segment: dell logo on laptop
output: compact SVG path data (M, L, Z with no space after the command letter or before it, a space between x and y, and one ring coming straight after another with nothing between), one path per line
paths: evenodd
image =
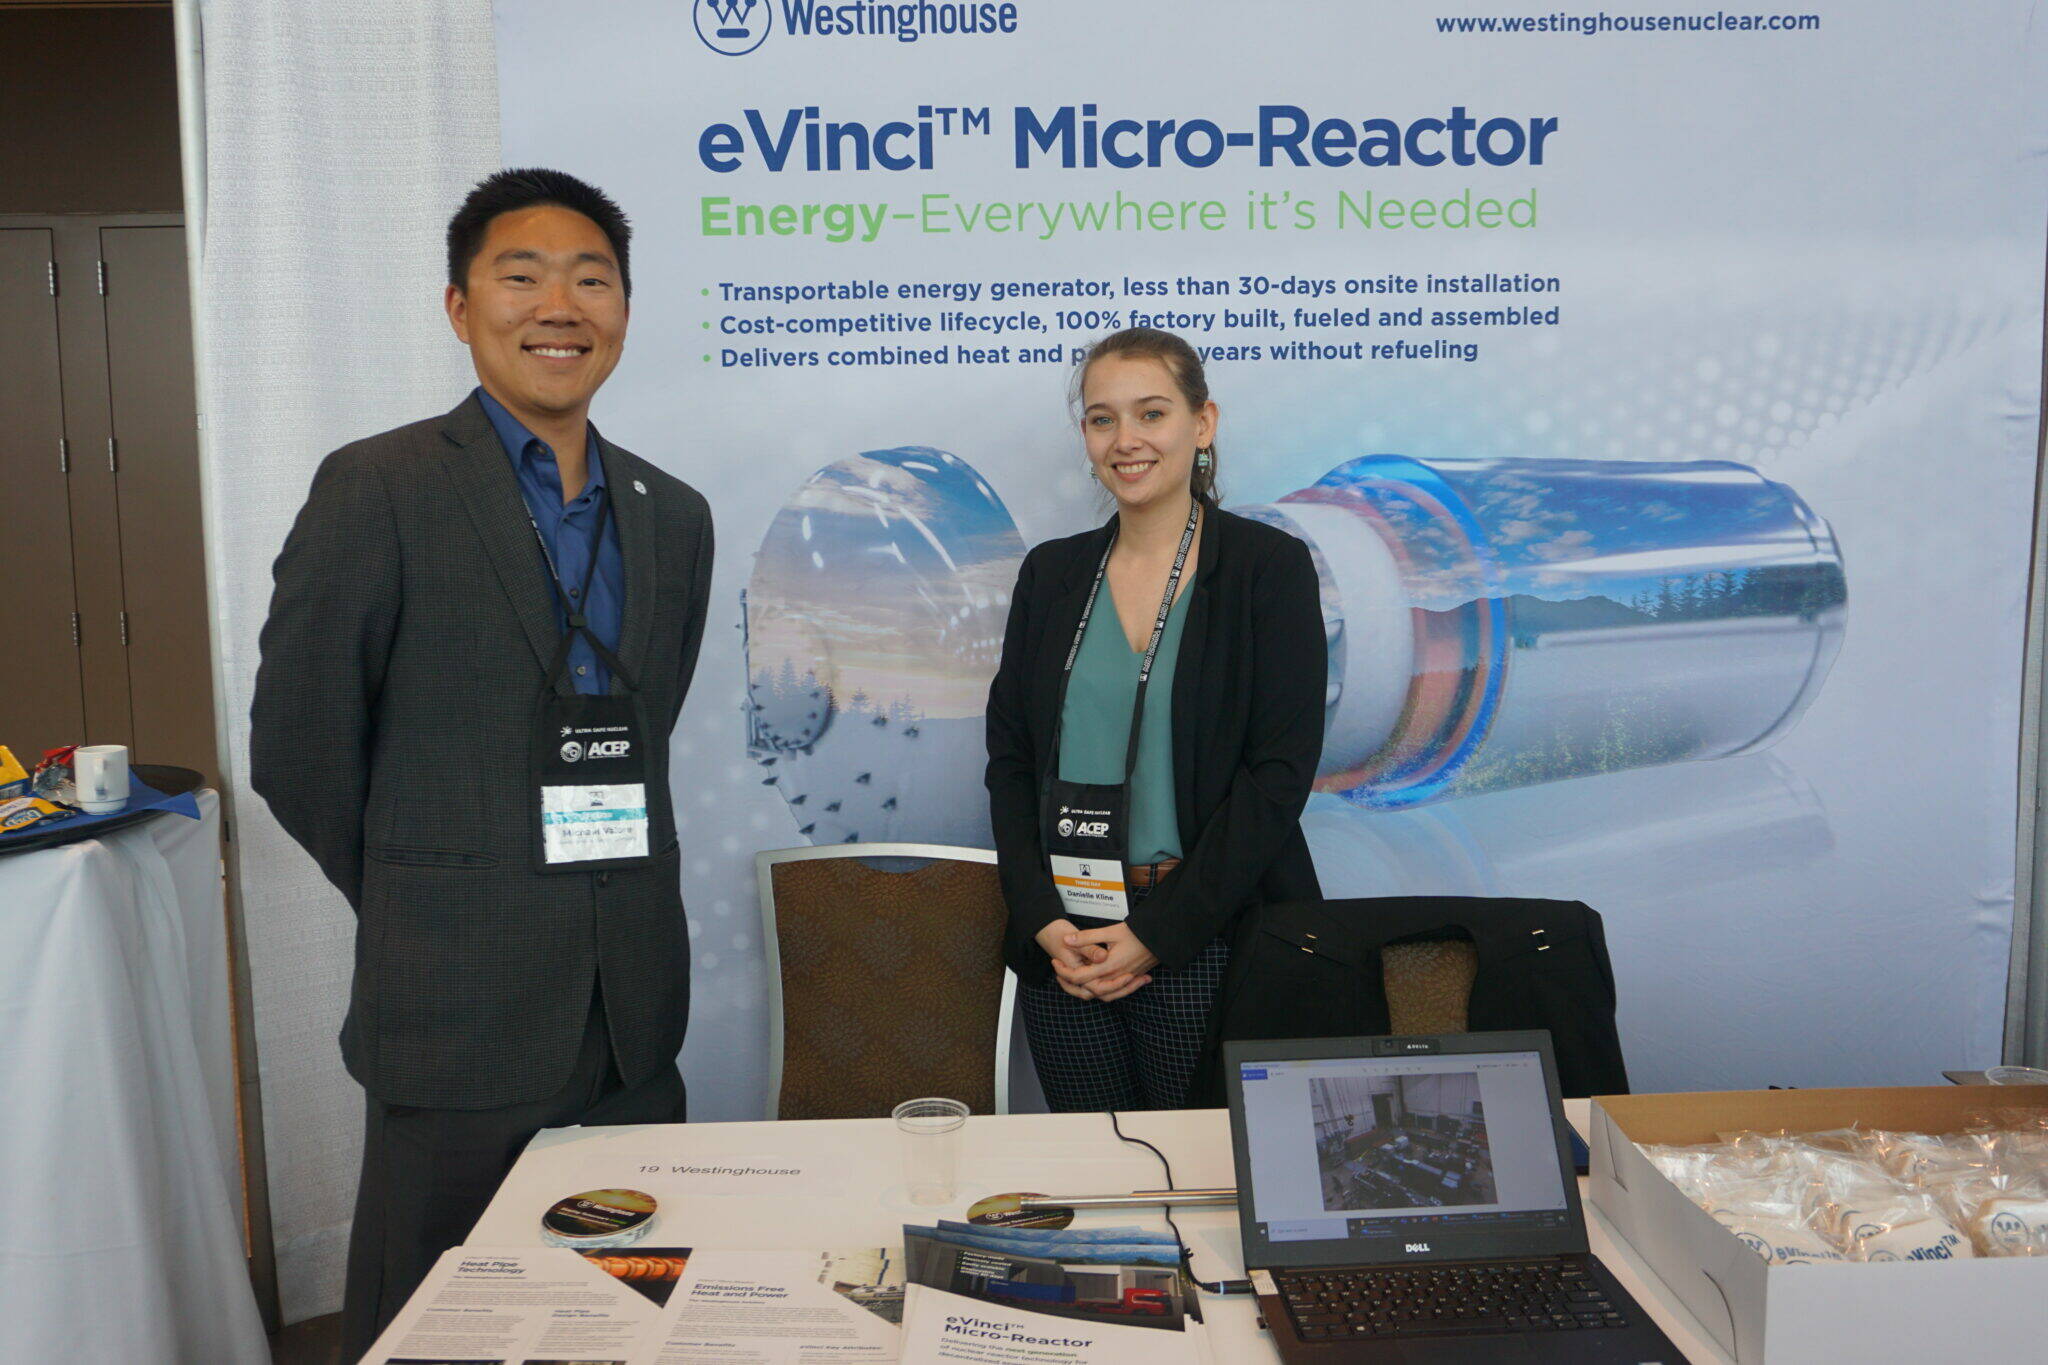
M1426 1242L1411 1242L1406 1244L1405 1249L1408 1254L1426 1253L1430 1251L1430 1245Z

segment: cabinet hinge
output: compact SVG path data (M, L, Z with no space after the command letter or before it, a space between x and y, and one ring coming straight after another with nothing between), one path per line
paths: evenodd
M120 643L124 648L129 645L128 614L123 610L119 614Z
M117 473L117 446L116 439L110 435L107 444L107 453L108 469L110 474Z
M107 295L107 275L106 262L102 259L97 262L97 273L98 293L102 296Z
M81 647L81 641L80 614L74 611L71 615L71 634L74 648Z
M60 437L59 442L60 452L60 474L68 474L69 470L68 449L68 438Z
M58 289L57 266L53 258L47 264L47 274L48 292L53 297L58 296Z

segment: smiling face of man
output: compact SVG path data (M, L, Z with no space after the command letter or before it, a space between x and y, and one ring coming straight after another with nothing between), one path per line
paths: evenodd
M471 348L477 375L486 390L531 429L585 419L591 399L621 358L629 310L618 261L606 233L586 215L552 204L540 204L499 215L492 220L469 267L466 288L448 286L444 302L456 335Z

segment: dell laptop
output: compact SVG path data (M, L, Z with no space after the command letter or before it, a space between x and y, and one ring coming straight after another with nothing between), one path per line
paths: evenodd
M1572 1365L1682 1365L1684 1358L1589 1251L1548 1032L1226 1043L1225 1058L1245 1262L1282 1359L1289 1362L1568 1362Z

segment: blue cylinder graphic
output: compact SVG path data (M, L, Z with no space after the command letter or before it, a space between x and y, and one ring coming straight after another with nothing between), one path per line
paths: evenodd
M1319 788L1371 809L1391 809L1586 775L1751 752L1767 746L1793 725L1817 693L1841 641L1847 592L1833 531L1793 491L1746 466L1723 462L1652 463L1539 459L1415 459L1378 454L1350 461L1276 503L1236 510L1292 531L1310 544L1322 581L1331 682Z

